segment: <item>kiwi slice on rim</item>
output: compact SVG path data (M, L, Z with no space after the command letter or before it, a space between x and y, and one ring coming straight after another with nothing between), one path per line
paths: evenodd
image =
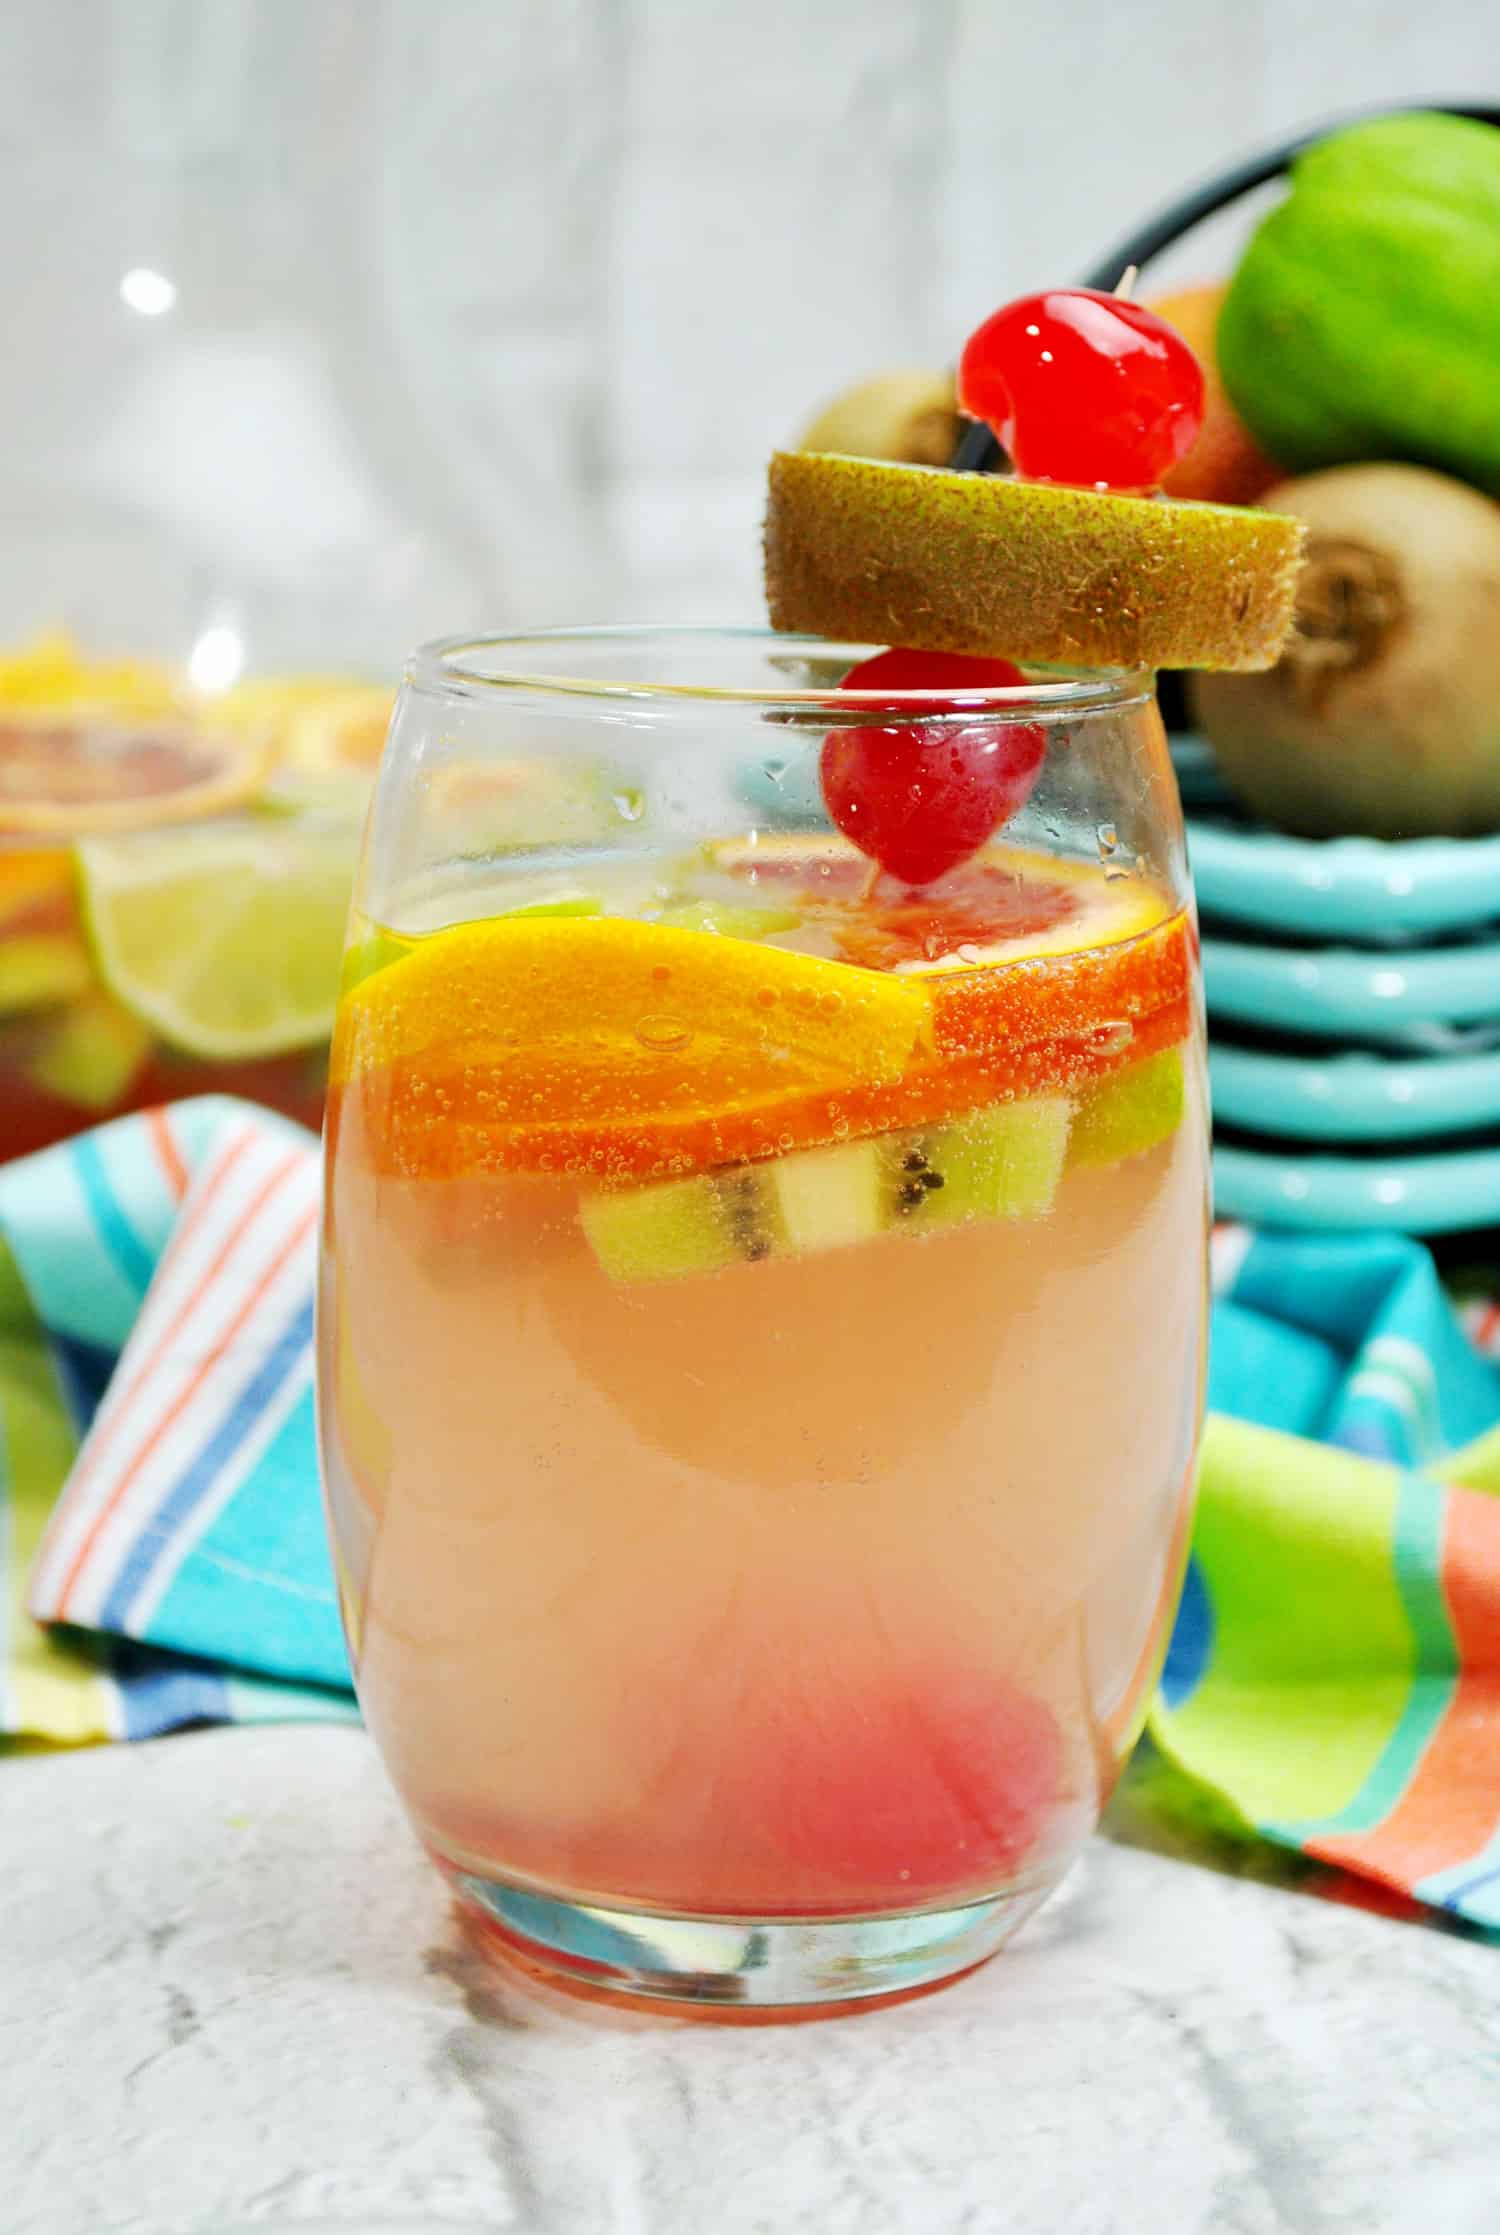
M797 452L772 457L765 536L765 581L773 627L845 640L1002 657L1048 665L1251 671L1273 666L1290 628L1303 536L1295 520L1254 509L1146 498L832 454Z

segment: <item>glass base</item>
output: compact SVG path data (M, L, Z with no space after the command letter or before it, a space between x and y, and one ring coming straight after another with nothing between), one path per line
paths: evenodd
M867 2008L931 1990L975 1968L995 1953L1056 1889L1057 1878L1015 1887L959 1909L870 1918L784 1919L690 1919L576 1903L457 1867L437 1858L484 1947L553 1987L592 1998L673 2008L675 2013L730 2020L838 2014L842 2008Z

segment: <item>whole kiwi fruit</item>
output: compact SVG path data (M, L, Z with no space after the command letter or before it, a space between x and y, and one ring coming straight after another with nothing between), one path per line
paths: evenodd
M840 392L805 426L796 443L799 449L931 465L947 465L961 428L952 371L902 369L875 374Z
M1189 683L1190 706L1229 787L1254 814L1289 832L1311 836L1362 834L1386 839L1500 831L1500 507L1465 484L1421 467L1391 463L1340 466L1275 485L1261 500L1266 508L1296 516L1307 525L1306 562L1298 585L1294 629L1276 666L1261 674L1196 676Z

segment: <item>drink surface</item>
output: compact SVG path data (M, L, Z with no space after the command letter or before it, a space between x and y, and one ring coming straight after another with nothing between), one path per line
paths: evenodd
M453 1865L583 1899L706 1915L875 1914L954 1902L1054 1875L1090 1828L1145 1708L1180 1573L1201 1371L1206 1177L1189 926L1146 880L996 848L923 894L867 895L867 866L835 839L710 847L688 864L631 860L581 890L541 896L436 890L354 940L335 1042L321 1317L325 1465L344 1606L364 1707L423 1835Z

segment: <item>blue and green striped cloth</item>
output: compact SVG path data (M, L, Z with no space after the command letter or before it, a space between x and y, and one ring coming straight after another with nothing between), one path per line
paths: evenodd
M125 1119L0 1170L0 1731L19 1739L69 1743L147 1737L198 1722L355 1716L318 1501L313 1412L312 1308L318 1156L311 1136L255 1108L210 1098Z

